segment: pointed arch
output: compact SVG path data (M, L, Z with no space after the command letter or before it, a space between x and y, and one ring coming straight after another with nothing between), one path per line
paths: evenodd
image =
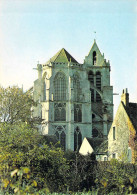
M57 125L55 134L57 138L60 142L62 149L65 150L66 148L66 134L65 134L63 126L58 126Z
M79 127L78 126L75 128L74 135L74 151L79 150L80 147L82 143L82 135Z
M96 56L96 51L93 51L93 65L96 65L97 55Z
M66 103L54 103L54 121L66 121Z
M101 92L101 74L98 70L96 73L96 88L98 88ZM96 94L96 102L100 102L101 101L101 97L99 93L97 91Z
M82 104L74 104L74 122L82 122Z
M64 73L60 72L58 72L55 77L54 80L54 100L59 101L65 101L66 99L66 75L65 77Z

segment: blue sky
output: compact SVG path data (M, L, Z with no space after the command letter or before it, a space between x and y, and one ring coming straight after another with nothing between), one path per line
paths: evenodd
M37 71L32 69L36 67L38 60L41 64L45 62L50 58L61 48L65 48L78 62L82 63L85 57L88 53L92 45L95 37L101 52L105 54L106 59L111 61L111 83L114 87L114 92L119 93L119 96L114 96L114 102L117 106L120 100L120 96L123 88L129 88L130 100L137 103L137 53L137 1L135 0L64 0L1 0L0 5L0 84L4 86L15 85L24 86L25 90L33 85L33 81L37 78Z

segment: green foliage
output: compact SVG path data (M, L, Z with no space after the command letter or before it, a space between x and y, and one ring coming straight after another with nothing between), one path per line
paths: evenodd
M124 194L134 192L137 190L136 186L137 178L137 168L135 165L131 164L125 164L122 162L117 161L116 159L113 159L109 162L98 162L96 167L95 170L96 174L96 178L95 183L96 181L96 186L99 190L99 193L102 194L107 194L111 192L116 192L119 194Z
M67 185L69 186L69 190L73 192L81 191L85 190L86 191L90 190L94 184L94 175L93 170L95 161L93 161L91 156L90 155L86 156L83 156L76 152L72 155L70 155L69 156L69 161L70 169L68 173L68 178ZM72 156L72 159L70 159L70 156ZM75 158L74 159L74 154L75 154ZM68 153L70 154L70 152Z
M41 189L44 193L56 191L56 190L61 191L66 190L65 181L65 177L64 172L68 169L66 161L63 151L59 148L52 146L50 147L46 145L39 146L40 141L41 137L36 130L31 128L28 124L24 123L12 124L2 123L0 127L0 173L2 184L2 189L5 193L6 191L10 192L19 193L21 194L38 192Z
M10 87L6 88L0 87L0 121L3 122L7 122L12 124L13 123L23 121L29 121L30 119L31 114L31 110L33 103L33 101L32 96L30 91L27 91L25 94L22 89L19 88L14 86L15 87Z

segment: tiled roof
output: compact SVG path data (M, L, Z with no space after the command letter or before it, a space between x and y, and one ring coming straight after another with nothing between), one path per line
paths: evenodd
M58 63L66 63L70 62L70 61L74 63L78 63L64 48L63 48L58 52L51 58L50 59L46 64L51 63L49 62Z

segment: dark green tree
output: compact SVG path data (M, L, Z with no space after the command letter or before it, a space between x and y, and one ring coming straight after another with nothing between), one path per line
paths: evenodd
M21 122L17 124L2 123L0 127L0 175L2 183L2 187L3 191L13 192L17 192L21 194L28 192L30 193L34 192L38 192L39 190L43 190L45 194L47 192L60 191L66 191L66 177L64 173L68 170L68 166L64 157L64 153L61 149L54 146L49 146L45 144L39 145L41 142L41 135L40 137L36 129L32 128L26 123Z

